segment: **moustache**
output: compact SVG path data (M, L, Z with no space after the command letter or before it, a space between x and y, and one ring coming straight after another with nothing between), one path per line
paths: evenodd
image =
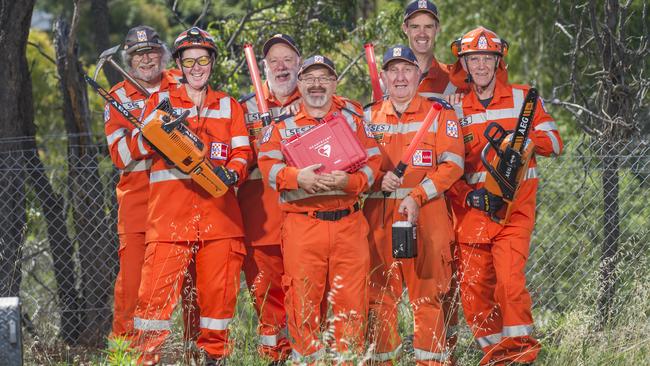
M311 87L313 88L309 88L308 91L310 93L314 92L321 93L325 93L326 91L326 89L321 87Z

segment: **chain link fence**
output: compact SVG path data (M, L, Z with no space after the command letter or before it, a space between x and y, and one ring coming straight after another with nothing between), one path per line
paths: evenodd
M35 350L64 341L97 347L103 345L104 338L110 330L113 283L117 272L116 202L114 188L119 176L107 156L105 145L69 146L67 136L48 136L37 140L0 140L0 203L2 210L0 273L2 296L19 293L23 306L26 350ZM643 284L650 280L650 239L650 145L648 141L633 140L611 145L585 137L567 138L565 153L557 159L539 158L540 190L538 196L537 222L528 265L528 284L533 297L537 326L552 340L559 323L576 313L593 320L608 318L616 319L643 295ZM94 136L93 141L104 141L102 136ZM648 311L647 301L641 305Z

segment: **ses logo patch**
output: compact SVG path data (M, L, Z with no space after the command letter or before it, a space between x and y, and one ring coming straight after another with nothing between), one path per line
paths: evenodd
M433 151L425 149L417 149L413 155L412 160L412 166L420 166L429 167L433 166Z
M210 157L211 159L222 160L227 160L228 158L229 149L229 145L224 143L218 142L212 142L211 144L210 153Z

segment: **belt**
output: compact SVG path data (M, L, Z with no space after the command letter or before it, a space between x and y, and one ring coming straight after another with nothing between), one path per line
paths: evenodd
M337 221L351 214L360 210L360 203L356 202L351 208L338 210L334 211L322 211L302 212L299 213L310 216L320 220L329 221Z

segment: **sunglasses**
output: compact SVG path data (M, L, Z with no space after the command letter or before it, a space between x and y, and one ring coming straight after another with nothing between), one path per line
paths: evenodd
M191 68L197 63L201 66L206 66L210 64L212 60L210 56L205 55L197 58L186 58L181 60L181 65L186 68Z

